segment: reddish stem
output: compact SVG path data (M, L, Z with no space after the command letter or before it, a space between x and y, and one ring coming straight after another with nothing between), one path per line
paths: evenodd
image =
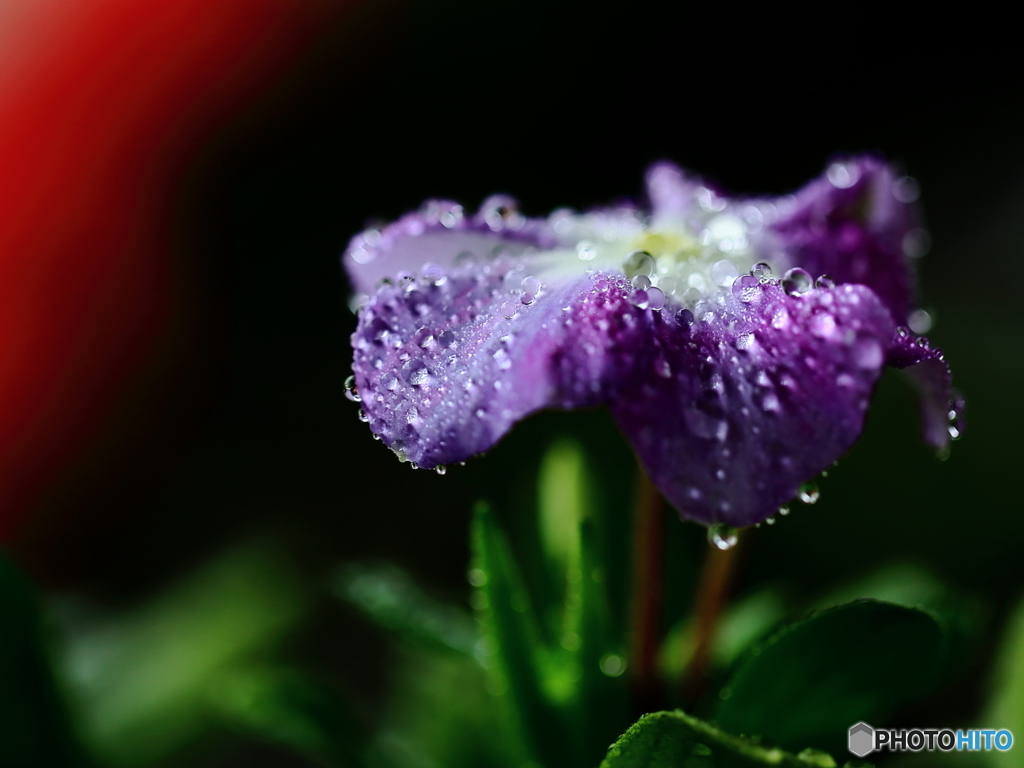
M740 545L739 541L730 548L723 550L709 545L699 581L695 607L696 635L693 653L684 675L682 690L685 703L689 706L702 694L710 678L712 653L716 634L736 568L737 555Z
M662 586L664 570L664 529L665 525L664 502L660 493L641 468L634 510L633 590L632 620L633 633L630 659L634 704L637 715L662 709L664 696L657 674L658 651L662 638Z

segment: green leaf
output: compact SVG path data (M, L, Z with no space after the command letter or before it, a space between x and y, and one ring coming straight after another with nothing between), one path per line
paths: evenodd
M493 668L497 690L509 696L528 749L545 765L556 766L569 765L573 746L568 742L573 733L564 726L562 715L546 695L545 660L536 618L504 534L499 529L488 506L482 503L476 507L472 530L473 574L479 590L473 602L481 611L485 651L484 662Z
M787 626L755 645L744 657L722 689L713 721L729 732L759 736L790 751L808 746L835 751L844 750L848 726L862 720L880 725L898 707L930 691L940 676L945 662L946 630L933 614L926 611L873 600L864 600L829 609Z
M812 750L806 750L795 756L776 748L766 748L751 740L730 735L709 724L678 711L646 714L611 747L600 768L762 768L766 766L780 766L784 768L835 768L836 763L828 754Z
M334 588L337 595L358 609L379 625L404 639L426 647L456 651L469 655L473 654L479 635L474 622L464 610L438 602L424 592L409 575L394 565L373 566L352 564L342 569L335 579Z
M67 719L63 703L57 694L43 643L37 603L29 582L0 555L0 764L8 768L40 768L78 766L85 764Z
M73 687L68 691L89 749L106 765L128 767L151 764L203 735L216 721L208 700L211 683L223 671L235 669L255 658L267 658L307 611L310 599L297 572L271 545L257 542L233 548L134 611L95 622L92 627L81 620L67 638L62 669Z
M1024 600L1015 609L1009 618L993 670L993 686L992 697L980 723L980 727L1008 729L1017 737L1024 733ZM1007 766L1024 764L1021 755L1016 747L1007 753L986 753L991 763Z

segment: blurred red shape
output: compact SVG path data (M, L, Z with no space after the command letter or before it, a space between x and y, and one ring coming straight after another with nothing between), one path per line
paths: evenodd
M0 540L11 540L59 474L80 453L168 338L177 308L175 204L189 169L211 138L291 71L311 40L337 24L354 4L308 0L181 0L160 3L135 0L27 1L0 5L0 191Z

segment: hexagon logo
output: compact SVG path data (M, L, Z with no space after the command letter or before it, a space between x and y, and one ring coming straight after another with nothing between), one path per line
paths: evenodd
M848 748L851 753L858 757L863 757L874 751L874 729L869 725L863 722L859 722L850 728L848 734Z

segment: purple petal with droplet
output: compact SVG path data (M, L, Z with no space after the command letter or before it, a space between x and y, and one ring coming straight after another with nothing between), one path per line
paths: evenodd
M631 368L616 375L618 386L610 404L613 414L640 457L650 477L684 517L706 523L727 523L738 527L762 521L795 496L801 484L827 468L849 448L861 432L870 395L878 377L894 326L887 310L869 288L849 285L790 297L775 283L762 286L759 299L745 302L728 296L711 317L685 328L668 313L646 315L645 345L633 352Z
M397 286L383 286L360 311L358 327L353 337L355 376L372 429L388 446L424 468L460 461L488 449L518 420L544 407L576 408L604 403L620 365L610 359L624 347L631 333L636 344L642 343L636 318L640 312L625 301L629 285L623 276L593 275L564 286L543 290L530 306L510 300L509 285L517 285L525 276L514 259L503 257L494 262L453 268L441 286L422 280L411 290ZM442 345L440 333L449 334Z
M951 438L958 437L962 429L963 401L951 386L951 374L942 351L931 346L927 338L914 336L908 329L901 327L896 330L887 355L887 364L897 368L906 368L908 375L918 388L921 399L921 416L923 436L926 443L938 451L946 449Z
M825 273L837 282L867 285L885 302L897 323L905 324L911 307L913 286L907 251L914 247L915 233L920 233L920 217L915 204L916 188L907 189L913 182L899 175L888 165L873 157L860 157L834 163L823 177L811 182L794 196L774 201L780 214L755 241L755 248L771 263L783 262L784 268L801 267L816 277Z

